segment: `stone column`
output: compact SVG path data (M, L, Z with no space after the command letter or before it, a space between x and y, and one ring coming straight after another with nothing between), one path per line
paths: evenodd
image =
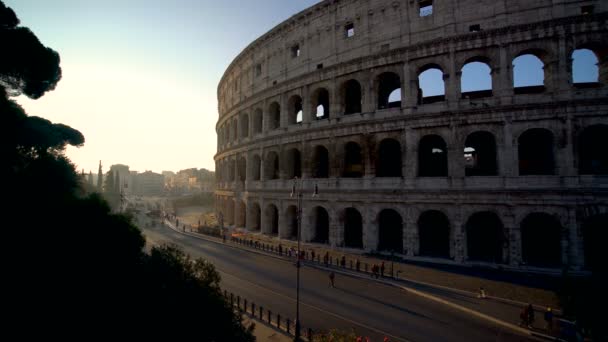
M514 94L513 89L513 82L512 61L506 44L501 44L499 48L500 60L500 66L494 70L498 76L496 76L498 80L497 84L497 88L495 94L500 97L500 103L504 105L512 103Z
M456 70L455 61L455 55L452 47L450 50L447 66L447 72L445 72L443 77L446 90L446 99L450 108L455 108L457 107L460 89L460 72Z
M563 140L558 138L554 149L555 151L556 174L562 176L576 176L578 173L578 167L575 163L574 136L575 135L572 120L569 116L564 125L564 130L561 132L555 132L559 135L564 134ZM559 141L564 141L564 143L560 145Z
M462 214L459 209L457 213L451 220L451 225L450 257L454 259L457 263L463 263L466 259L466 239L464 223L462 219Z
M329 118L333 120L333 119L337 119L343 116L344 110L342 103L342 95L340 91L340 85L335 78L332 81L332 89L329 89L330 95L330 103L329 108L330 106Z
M365 250L368 251L377 250L379 241L378 234L377 210L372 207L371 203L366 202L362 207L367 209L365 209L365 214L362 214L363 226L363 242Z
M260 231L264 234L268 235L271 233L270 224L270 220L267 215L266 208L267 204L263 198L260 198L259 204L260 206L260 226L261 224Z
M503 127L503 140L502 144L497 144L497 149L498 175L503 176L510 177L518 175L518 162L517 143L513 147L513 140L514 140L510 118L507 119Z
M579 225L577 221L576 209L572 207L568 209L568 222L564 228L567 241L566 247L567 247L566 259L564 265L568 265L571 270L581 270L584 266L584 254L581 236L579 233Z
M310 91L310 87L311 86L307 85L303 87L302 92L302 111L303 109L302 122L304 124L308 124L314 121L315 121L311 100Z
M283 93L283 94L280 95L280 128L284 128L288 127L289 123L289 115L288 100L287 95Z
M454 125L449 128L451 129L449 141L446 141L448 152L448 176L452 178L461 178L465 177L464 149L464 143L467 137L461 136L457 126Z
M373 84L373 78L370 71L360 73L363 77L360 80L362 103L362 113L370 113L375 111L376 107L375 101L376 97L374 93Z
M514 214L510 208L507 214L503 218L504 229L508 232L508 236L509 254L508 262L510 266L519 268L522 262L522 255L521 232L520 227L515 220Z
M410 108L417 107L418 103L418 76L413 68L413 66L406 62L403 67L403 72L404 78L403 82L404 88L402 91L402 106L406 108Z
M418 136L412 128L406 128L402 134L402 141L404 141L404 147L405 153L403 169L403 176L407 179L412 179L416 177L418 173L418 152L417 148L418 142Z

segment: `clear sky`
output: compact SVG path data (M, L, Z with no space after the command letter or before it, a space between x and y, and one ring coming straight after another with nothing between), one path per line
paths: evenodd
M192 167L214 169L213 156L216 152L217 86L224 71L234 57L253 40L292 15L320 1L317 0L107 0L2 0L16 12L23 26L29 27L45 45L59 52L63 76L56 89L35 102L23 97L18 99L28 113L72 126L84 134L86 141L84 148L68 148L67 154L80 169L96 171L100 159L106 172L111 164L129 164L132 170L175 171Z
M175 171L192 167L214 169L213 155L216 151L217 85L228 64L252 41L292 15L320 1L314 0L34 0L3 0L5 4L15 10L23 25L31 28L43 43L61 53L63 77L56 90L35 101L22 97L18 99L28 113L72 126L84 134L86 141L84 148L68 148L67 154L79 169L96 172L99 160L103 161L106 172L111 164L128 164L132 170ZM542 84L542 63L529 55L517 59L514 70L519 71L515 78L516 86ZM597 79L597 60L589 50L575 54L575 79L580 82ZM491 86L490 68L479 64L463 75L463 91L482 90ZM419 77L425 96L444 94L441 71L430 70Z

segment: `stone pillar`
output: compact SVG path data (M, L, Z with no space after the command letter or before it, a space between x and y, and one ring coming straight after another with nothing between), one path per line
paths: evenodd
M310 86L307 85L303 87L302 92L302 111L303 109L302 122L304 124L308 124L314 121L315 121L313 109L313 106L311 102L310 90Z
M509 212L503 217L504 230L508 232L507 238L508 236L509 255L508 262L510 266L519 268L522 262L522 251L521 236L521 232L519 224L515 221L515 217L512 211L509 208Z
M465 175L464 150L464 143L466 139L466 136L461 136L457 126L454 125L449 128L451 129L449 141L446 141L448 152L448 176L452 178L463 178Z
M412 128L406 128L402 134L402 141L404 141L403 147L405 152L405 155L403 159L404 162L402 175L407 179L412 179L416 177L418 173L418 152L417 148L418 142L418 136Z
M573 270L581 270L584 266L584 252L582 248L581 234L579 234L579 227L575 208L568 208L568 218L566 226L564 228L567 239L566 248L567 246L567 256L564 265L568 265L569 268Z
M418 80L418 76L416 72L410 64L407 63L403 65L404 82L403 82L405 89L401 92L405 95L402 99L402 105L406 108L410 108L417 107L418 103L418 89L419 85Z
M329 164L330 170L330 177L341 177L342 173L342 167L344 160L344 145L340 143L338 147L338 141L334 138L330 138L328 146L329 161L330 165Z
M333 120L333 119L337 119L343 116L344 110L342 103L342 95L340 89L340 85L335 78L332 81L332 89L330 89L330 103L329 108L330 106L329 118Z
M448 102L448 106L451 108L457 107L460 90L460 71L456 71L455 60L455 55L452 47L451 49L447 65L447 72L445 72L443 77L446 90L446 98Z
M366 214L362 214L363 226L363 244L366 251L377 250L378 246L379 238L377 215L378 213L376 208L372 207L371 203L366 202L363 206L365 209Z
M373 78L371 71L367 71L360 74L364 77L360 79L362 107L362 113L369 113L374 112L376 108L375 99L376 97L374 93Z
M261 214L260 223L261 225L260 230L263 234L268 235L271 233L271 229L270 225L271 221L267 215L266 206L267 204L263 198L261 198L259 202L260 208L260 216Z
M309 144L300 144L301 162L302 179L308 179L312 177L312 172L314 157L314 148Z
M512 103L514 93L513 90L513 78L512 61L506 44L501 44L499 48L500 60L500 66L494 70L497 74L496 78L498 79L497 88L495 94L499 96L501 105L508 104Z
M280 128L284 128L288 127L289 123L289 116L288 99L286 94L281 94L280 97Z
M451 220L451 226L450 257L459 263L463 263L466 259L466 245L465 224L462 219L462 214L459 209L457 213Z
M331 207L332 208L328 208L329 220L330 227L329 228L329 242L332 247L341 246L344 244L344 212L337 212L335 203L333 203Z
M375 135L371 134L367 134L363 136L361 150L362 156L364 159L364 178L371 178L375 177L375 164L376 144Z
M289 237L287 214L287 209L288 205L286 205L282 200L279 204L278 211L278 234L279 238L284 239L288 237Z
M513 140L514 140L510 118L505 123L503 127L503 140L502 144L497 144L498 175L503 176L510 177L518 175L518 160L517 143L513 147Z
M562 176L576 176L578 173L578 165L575 165L574 136L575 135L572 120L571 118L567 118L562 132L555 132L558 134L564 134L563 139L556 139L555 152L556 174ZM561 141L565 142L562 144L558 143Z

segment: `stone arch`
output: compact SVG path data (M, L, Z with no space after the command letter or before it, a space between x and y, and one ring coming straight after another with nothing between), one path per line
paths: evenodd
M345 115L353 114L362 112L362 89L360 84L356 79L352 79L343 83L340 89L340 93L344 110Z
M330 221L328 212L324 207L318 206L313 209L313 237L312 241L318 243L329 244L329 237Z
M485 131L477 131L468 135L464 145L465 175L468 176L492 176L497 175L498 171L497 164L496 141L494 136L492 133Z
M288 103L288 124L291 125L303 122L303 102L301 96L297 95L294 95L289 98Z
M395 108L401 107L402 100L401 97L401 80L399 75L395 73L391 72L384 72L377 76L375 84L377 85L378 109Z
M378 148L376 164L376 177L402 177L402 155L400 143L394 139L388 138L381 141Z
M298 235L298 211L296 205L291 205L286 208L285 214L285 226L286 230L281 237L291 239L297 239Z
M461 98L466 98L473 99L486 97L490 97L493 95L492 74L492 70L488 58L482 57L472 57L463 66L461 70Z
M512 63L513 73L513 85L515 94L522 94L539 93L545 91L545 79L546 81L545 66L543 60L546 56L546 54L543 50L535 49L529 49L521 52L514 58Z
M253 119L253 132L254 134L258 134L263 132L263 123L264 125L263 113L262 109L258 108L254 110Z
M403 221L401 215L396 211L392 209L383 209L378 215L377 221L378 223L378 251L393 251L399 254L403 253Z
M503 247L505 242L503 225L500 219L496 213L488 211L474 213L470 216L466 224L467 246L467 256L469 260L476 261L480 261L496 263L503 263Z
M554 152L554 138L553 134L550 130L542 128L533 128L527 130L519 136L518 141L519 175L552 175L555 173Z
M240 128L241 135L240 133L241 138L248 138L249 136L249 115L247 114L242 114L240 120L241 130Z
M255 231L261 231L261 209L258 203L256 202L251 202L248 207L250 220L249 225L250 230Z
M268 233L273 236L278 236L279 232L279 214L277 207L273 204L268 204L265 211L265 221L268 225L269 226Z
M261 159L259 155L255 154L252 159L252 172L251 177L252 175L252 180L256 181L260 181L261 179Z
M245 157L241 156L242 157L239 157L237 162L238 174L238 181L243 182L247 181L247 161Z
M608 145L608 125L598 124L587 127L579 134L578 143L579 174L586 175L586 174L595 175L604 175L608 174L608 151L606 148Z
M235 205L234 199L230 198L229 197L226 201L226 211L227 215L225 216L225 220L228 225L234 225L234 221Z
M425 135L420 141L418 149L418 166L419 168L418 173L420 177L447 177L448 173L448 151L446 143L440 135Z
M558 267L562 264L561 253L561 246L562 228L560 223L557 218L547 213L536 212L528 215L523 219L520 225L522 249L522 258L524 263L532 266L547 267Z
M268 119L267 121L269 130L272 130L280 128L281 124L281 119L280 121L281 114L281 110L280 106L277 102L273 102L269 105L268 112Z
M419 255L424 256L444 258L450 258L450 225L449 220L445 214L440 211L434 210L430 210L422 213L418 220L419 251Z
M239 199L238 204L236 219L235 226L239 228L245 228L247 225L247 217L246 215L247 211L247 207L245 202Z
M349 142L344 145L344 167L342 176L346 178L360 178L364 176L364 163L362 150L359 144L353 142Z
M313 167L312 174L313 178L329 178L329 154L328 149L321 145L315 147L313 154Z
M350 207L344 209L343 213L344 217L344 243L345 247L352 248L363 248L363 224L362 217L359 211L354 208Z
M427 104L445 101L445 86L443 69L437 64L430 63L422 67L418 71L418 104Z
M581 232L583 237L584 255L584 262L585 268L594 271L604 271L606 267L604 262L605 258L604 250L606 241L608 241L608 214L604 213L591 216L585 220L582 225Z
M315 113L314 117L318 120L327 119L330 117L330 95L328 90L324 88L318 88L313 92L311 100L313 110Z
M279 157L277 153L273 151L269 151L264 159L264 176L265 180L272 180L279 179L280 175L279 162Z
M285 156L286 168L285 172L287 179L292 179L296 177L301 178L302 176L302 166L301 155L300 151L296 148L292 148L287 150Z

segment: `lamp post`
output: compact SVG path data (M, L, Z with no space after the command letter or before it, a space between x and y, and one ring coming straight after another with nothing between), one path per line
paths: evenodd
M299 298L300 286L300 269L301 265L300 261L301 255L301 232L302 210L302 202L303 198L302 185L302 181L298 177L294 177L291 195L292 199L295 196L297 200L297 212L296 216L297 220L297 251L296 264L297 274L296 297L296 311L295 330L295 334L294 341L299 342L301 341L301 331L299 315L299 310L300 302ZM315 197L318 193L318 187L315 185L314 191L312 196Z

